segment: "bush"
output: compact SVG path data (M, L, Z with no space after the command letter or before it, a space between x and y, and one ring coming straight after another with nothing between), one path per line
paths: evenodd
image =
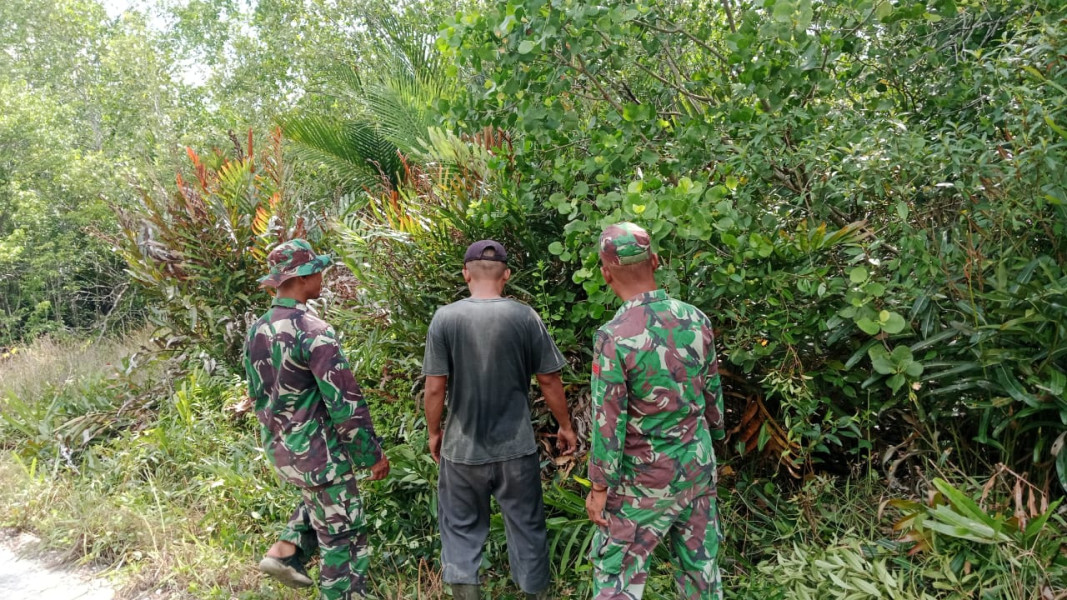
M595 240L604 224L625 219L646 225L664 262L659 281L669 292L704 309L717 324L723 359L761 392L733 411L747 414L758 396L768 409L756 424L762 449L780 424L787 441L772 446L785 465L865 465L874 452L901 442L916 429L930 439L942 432L962 449L979 442L972 467L1001 460L1050 476L1052 442L1066 429L1062 266L1067 260L1067 183L1063 161L1067 66L1062 59L1066 31L1058 4L993 2L964 10L951 3L901 5L778 1L771 4L744 2L693 13L672 5L568 5L498 2L468 12L442 28L439 45L478 82L448 106L447 117L461 131L491 126L508 130L516 141L513 159L494 162L507 186L498 193L553 211L551 236L529 241L551 249L549 314L563 313L558 326L583 345L593 327L606 319L615 300L598 277Z
M296 237L321 237L321 223L310 206L303 205L289 184L282 158L281 132L274 131L265 150L256 157L251 130L245 147L234 137L234 155L228 158L218 151L204 158L188 149L194 176L188 180L179 174L175 191L164 193L142 193L142 203L135 211L115 207L124 233L118 244L133 278L153 302L150 320L158 327L155 335L165 348L185 348L196 345L231 368L239 368L248 324L268 305L269 293L259 288L257 279L265 273L266 255L275 244Z

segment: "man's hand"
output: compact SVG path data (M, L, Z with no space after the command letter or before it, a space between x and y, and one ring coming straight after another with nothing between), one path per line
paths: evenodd
M557 434L557 439L556 446L562 455L571 455L576 451L577 445L577 436L572 427L562 428L564 427L559 427Z
M367 480L374 481L384 479L388 474L390 470L390 464L387 458L383 453L379 461L370 468L371 473Z
M586 499L586 507L587 513L591 521L602 527L607 527L608 523L604 513L604 509L606 504L607 494L607 489L598 491L592 488Z
M427 428L429 436L429 448L431 456L435 462L439 464L442 444L442 432L441 425L448 380L448 376L432 376L426 375L424 400Z
M442 432L432 433L429 434L429 448L431 456L436 463L440 464L440 456L442 444Z

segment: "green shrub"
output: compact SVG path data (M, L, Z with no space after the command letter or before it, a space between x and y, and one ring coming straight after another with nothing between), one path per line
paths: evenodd
M1067 524L1058 508L1062 499L1049 503L1045 496L1022 478L1015 475L1013 511L1003 508L985 509L965 492L938 478L931 481L935 492L929 504L898 500L891 503L904 514L893 526L904 534L903 541L911 545L910 553L919 555L930 566L923 570L923 576L933 588L960 597L1001 598L1022 600L1043 598L1067 581L1067 546L1064 542ZM985 503L997 475L983 489L981 502ZM1030 504L1023 505L1028 495Z
M478 82L446 107L449 123L466 132L492 125L511 132L515 153L493 163L506 187L498 194L556 212L543 221L556 228L532 245L549 245L552 280L546 311L583 348L593 327L610 317L615 300L599 278L595 241L603 225L625 218L647 226L664 263L659 282L671 292L705 310L717 324L723 357L767 401L760 449L779 421L788 440L774 448L792 463L866 464L874 451L900 442L916 427L931 438L943 432L961 449L975 441L987 447L967 455L973 467L1001 460L1049 475L1052 442L1067 428L1062 266L1067 260L1067 169L1064 165L1067 69L1061 57L1067 35L1059 4L994 2L964 9L952 3L742 2L695 11L668 4L561 5L541 1L521 4L503 0L467 12L443 26L438 45Z
M179 173L175 190L157 194L143 192L141 205L133 210L115 207L123 230L120 247L131 275L152 302L151 320L158 328L155 335L165 348L188 348L195 345L234 370L239 367L247 325L267 306L270 294L259 288L257 279L264 274L267 254L274 244L296 237L321 236L321 225L312 208L302 204L295 190L290 187L282 157L281 133L276 130L259 156L254 151L251 130L245 148L234 136L235 156L227 157L219 152L203 157L188 149L193 175L187 179Z

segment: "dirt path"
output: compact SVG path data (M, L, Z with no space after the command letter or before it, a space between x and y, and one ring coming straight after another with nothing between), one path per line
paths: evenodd
M113 600L115 592L107 582L93 576L89 569L72 569L48 566L50 556L33 552L38 540L32 536L24 533L12 535L0 532L0 597L4 600Z

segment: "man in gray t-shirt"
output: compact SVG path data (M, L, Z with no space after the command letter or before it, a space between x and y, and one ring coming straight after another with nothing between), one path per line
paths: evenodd
M437 310L429 328L423 365L426 382L425 402L431 456L440 463L438 515L442 541L443 577L457 600L480 598L478 571L489 527L490 497L496 497L503 513L512 577L528 598L545 597L549 584L548 551L538 455L530 417L529 386L535 374L548 406L559 424L556 447L564 454L574 453L577 438L572 428L560 376L565 361L536 312L527 305L500 296L510 275L505 248L493 240L482 240L471 245L465 253L463 274L472 296ZM447 393L449 414L442 434L441 422Z

